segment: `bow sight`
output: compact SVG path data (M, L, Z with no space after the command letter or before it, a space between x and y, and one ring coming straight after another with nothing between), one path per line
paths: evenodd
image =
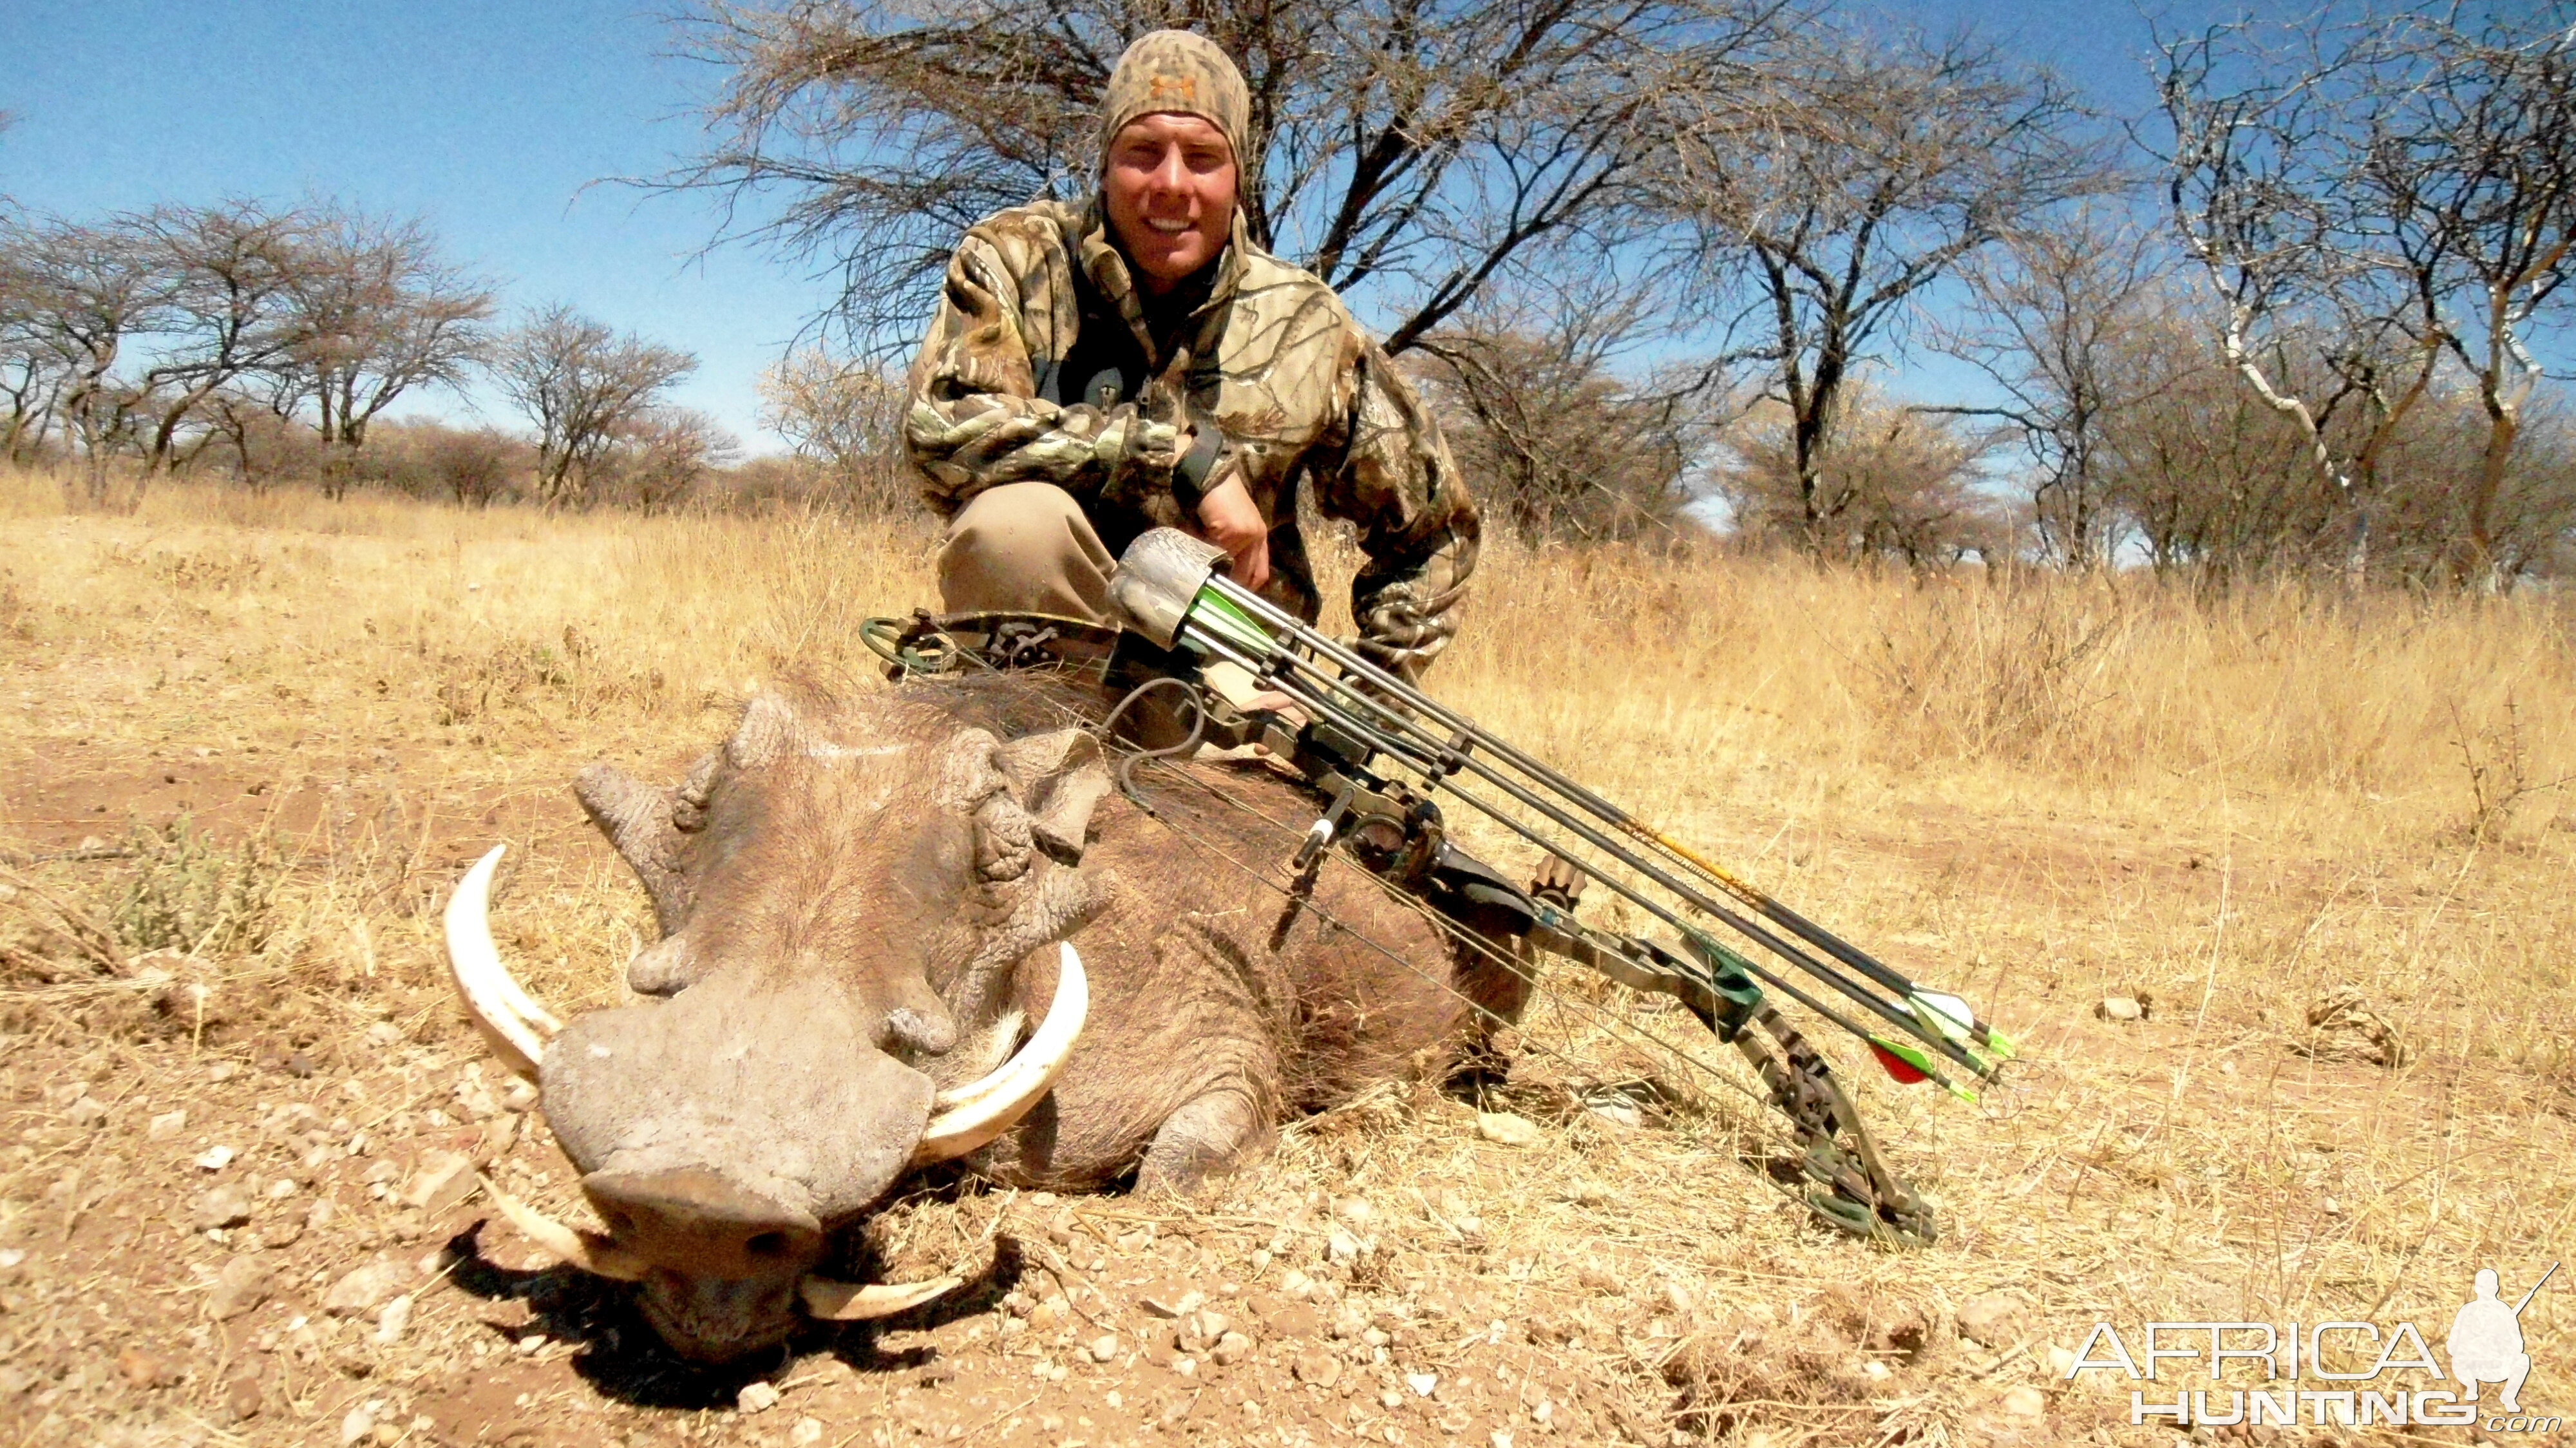
M1141 535L1120 560L1110 591L1126 625L1108 676L1137 684L1109 721L1158 689L1182 695L1189 728L1176 739L1180 710L1168 710L1160 744L1128 762L1210 746L1260 745L1303 777L1324 804L1290 861L1289 912L1298 910L1333 849L1487 939L1510 938L1589 967L1630 989L1671 996L1747 1057L1802 1139L1811 1208L1841 1230L1914 1245L1934 1238L1932 1213L1885 1164L1825 1062L1765 998L1764 985L1860 1038L1896 1082L1931 1081L1965 1100L1975 1096L1950 1070L1985 1080L2015 1053L2011 1043L1956 996L1927 990L1669 836L1578 784L1225 575L1222 550L1169 528ZM868 640L903 672L918 672L946 646L998 664L1044 657L1055 631L1005 614L922 619L900 637ZM1518 887L1450 841L1441 802L1468 808L1546 851L1551 863L1532 887ZM1580 923L1573 905L1588 877L1675 932L1672 944ZM1838 1004L1717 938L1710 925L1724 926L1843 1002ZM1203 689L1194 676L1231 666L1250 687ZM1246 707L1262 692L1286 698L1294 711ZM1877 1019L1879 1030L1853 1019L1851 1005ZM1137 654L1163 654L1139 670Z

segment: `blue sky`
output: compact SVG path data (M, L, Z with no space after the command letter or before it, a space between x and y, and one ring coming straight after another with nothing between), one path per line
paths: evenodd
M689 113L716 79L705 67L673 56L665 13L595 0L264 3L6 0L0 21L0 106L18 119L0 138L0 192L24 206L79 217L166 201L331 196L373 211L425 216L457 257L495 279L510 310L559 301L701 356L701 369L678 399L711 413L759 449L753 380L832 292L797 266L736 245L699 256L717 223L703 202L590 182L664 170L689 153L700 135ZM2006 3L1851 4L1851 12L1942 33L1966 23L2057 69L2111 108L2133 112L2151 102L2138 59L2148 44L2148 21L2123 3L2013 0ZM1900 382L1908 393L1962 396L1974 385L1964 368L1926 359ZM427 397L403 409L510 419L490 398ZM2175 7L2181 19L2218 11L2195 2Z

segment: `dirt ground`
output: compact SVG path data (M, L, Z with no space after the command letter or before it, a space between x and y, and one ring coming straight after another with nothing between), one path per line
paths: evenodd
M2569 830L2547 825L2511 850L2347 849L2207 818L2033 804L1972 814L1938 790L1803 813L1760 804L1726 827L1879 941L1957 959L2030 1058L1973 1106L1860 1082L1864 1113L1943 1218L1942 1242L1922 1253L1882 1252L1821 1231L1764 1170L1784 1138L1745 1098L1583 1024L1595 1009L1676 1037L1687 1019L1568 976L1527 1027L1512 1076L1483 1103L1537 1123L1535 1146L1488 1140L1473 1108L1427 1083L1396 1085L1289 1129L1275 1158L1194 1202L925 1187L872 1222L867 1245L896 1278L965 1266L971 1287L905 1319L806 1334L777 1355L712 1374L671 1359L614 1288L549 1264L472 1190L475 1171L559 1214L578 1198L529 1096L487 1062L443 985L435 913L464 864L496 840L514 846L495 914L503 949L562 1007L606 1002L650 912L565 787L577 767L611 756L665 780L724 722L723 700L636 717L569 707L540 680L528 708L468 710L360 660L227 665L253 619L206 631L28 629L0 639L0 966L0 1444L1048 1444L1945 1444L2172 1443L2173 1429L2128 1425L2128 1383L2063 1373L2095 1321L2413 1319L2436 1342L2480 1264L2520 1291L2565 1245L2575 1098L2563 1043ZM2441 1004L2470 935L2516 972L2520 1036ZM2537 1405L2569 1405L2576 1344L2555 1284L2525 1314ZM2196 1430L2195 1441L2564 1442L2566 1435L2302 1427ZM2337 956L2308 970L2237 977L2236 962ZM130 950L152 920L188 922L180 943ZM2346 976L2367 983L2346 1011L2308 1018ZM2112 994L2142 1002L2140 1020L2103 1013Z

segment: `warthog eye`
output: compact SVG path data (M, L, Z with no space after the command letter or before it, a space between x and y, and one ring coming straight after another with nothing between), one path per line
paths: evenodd
M784 1233L771 1231L757 1234L747 1240L746 1248L751 1254L759 1256L778 1256L787 1252L788 1240Z

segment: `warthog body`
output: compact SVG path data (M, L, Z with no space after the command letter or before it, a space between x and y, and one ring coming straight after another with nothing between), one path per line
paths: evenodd
M933 1103L969 1093L1055 1005L1059 941L1073 945L1089 981L1087 1022L1048 1090L967 1162L1005 1183L1080 1190L1135 1176L1141 1186L1183 1188L1262 1153L1280 1120L1441 1058L1475 1015L1458 992L1511 1015L1523 989L1516 975L1460 952L1421 913L1346 870L1324 871L1310 905L1284 918L1282 893L1224 857L1278 882L1313 798L1261 766L1187 765L1229 798L1164 778L1152 788L1161 821L1118 794L1093 736L1066 726L1085 699L1063 687L1009 678L918 682L848 700L766 693L750 705L732 738L667 791L599 766L581 777L578 795L651 892L665 937L634 959L629 983L663 1001L590 1013L566 1025L537 1060L545 1113L609 1232L583 1238L588 1264L642 1281L646 1314L684 1354L720 1360L780 1340L794 1324L797 1291L833 1233L858 1221L906 1173L978 1139L946 1135Z

